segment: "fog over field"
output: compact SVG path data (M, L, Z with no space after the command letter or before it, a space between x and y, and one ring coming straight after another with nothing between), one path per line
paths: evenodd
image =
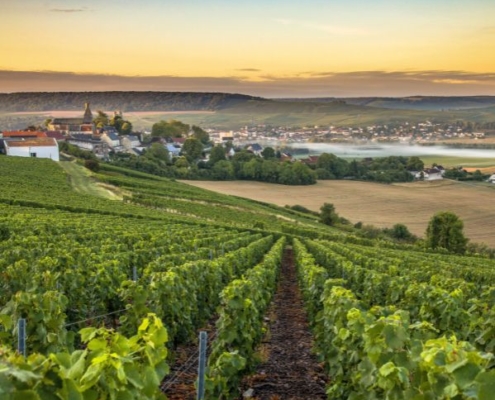
M495 159L495 150L489 149L470 149L450 148L446 146L430 146L408 145L393 145L389 144L367 145L328 144L328 143L289 143L286 147L298 149L307 149L309 154L315 155L323 153L331 153L340 157L351 158L377 157L398 156L432 156L453 157Z

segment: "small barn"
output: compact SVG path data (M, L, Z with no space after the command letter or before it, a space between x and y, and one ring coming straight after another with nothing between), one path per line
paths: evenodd
M48 138L44 138L16 139L4 140L5 151L8 156L32 157L43 158L48 158L59 162L59 150L57 141L53 138Z

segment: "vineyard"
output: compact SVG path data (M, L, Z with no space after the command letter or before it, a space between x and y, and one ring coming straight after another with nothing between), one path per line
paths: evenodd
M260 350L266 341L273 297L301 291L301 318L309 323L290 345L293 359L301 358L315 369L329 399L492 399L495 383L493 350L495 346L495 261L486 259L424 252L410 246L364 239L323 225L314 216L267 204L213 193L170 180L107 166L91 178L125 193L123 202L74 192L64 170L50 161L0 156L0 399L155 399L175 396L162 383L180 361L179 349L196 347L197 333L207 325L212 331L206 374L206 399L236 399L260 363ZM313 336L307 350L297 345L297 338ZM322 364L324 380L317 364L309 355L311 345ZM283 352L276 361L282 370L286 367ZM293 298L286 296L275 307L282 307ZM320 394L319 383L310 390ZM294 260L286 255L293 248ZM301 380L298 394L305 391Z

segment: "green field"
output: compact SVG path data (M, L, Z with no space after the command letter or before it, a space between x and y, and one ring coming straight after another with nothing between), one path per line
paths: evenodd
M486 168L495 166L495 149L493 158L466 157L444 156L438 155L430 156L428 155L420 157L421 159L427 167L432 165L434 163L444 166L445 168L464 167L473 167Z

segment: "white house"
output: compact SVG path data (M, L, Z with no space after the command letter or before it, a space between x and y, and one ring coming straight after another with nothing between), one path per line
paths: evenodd
M436 180L443 179L443 171L439 169L435 168L427 168L422 171L416 173L415 178L417 179L421 179L421 174L423 174L423 179L428 181L432 180Z
M18 139L4 140L5 151L8 156L35 157L40 158L48 158L59 162L59 150L57 141L53 138L46 138L35 138L22 140Z
M121 136L121 144L124 148L128 150L133 148L140 147L141 143L138 137L134 135L129 135L125 136Z
M101 140L108 144L109 147L113 149L118 149L120 146L120 140L119 135L113 132L106 132L101 135Z
M495 174L493 174L488 178L488 182L490 183L494 183L495 185Z

